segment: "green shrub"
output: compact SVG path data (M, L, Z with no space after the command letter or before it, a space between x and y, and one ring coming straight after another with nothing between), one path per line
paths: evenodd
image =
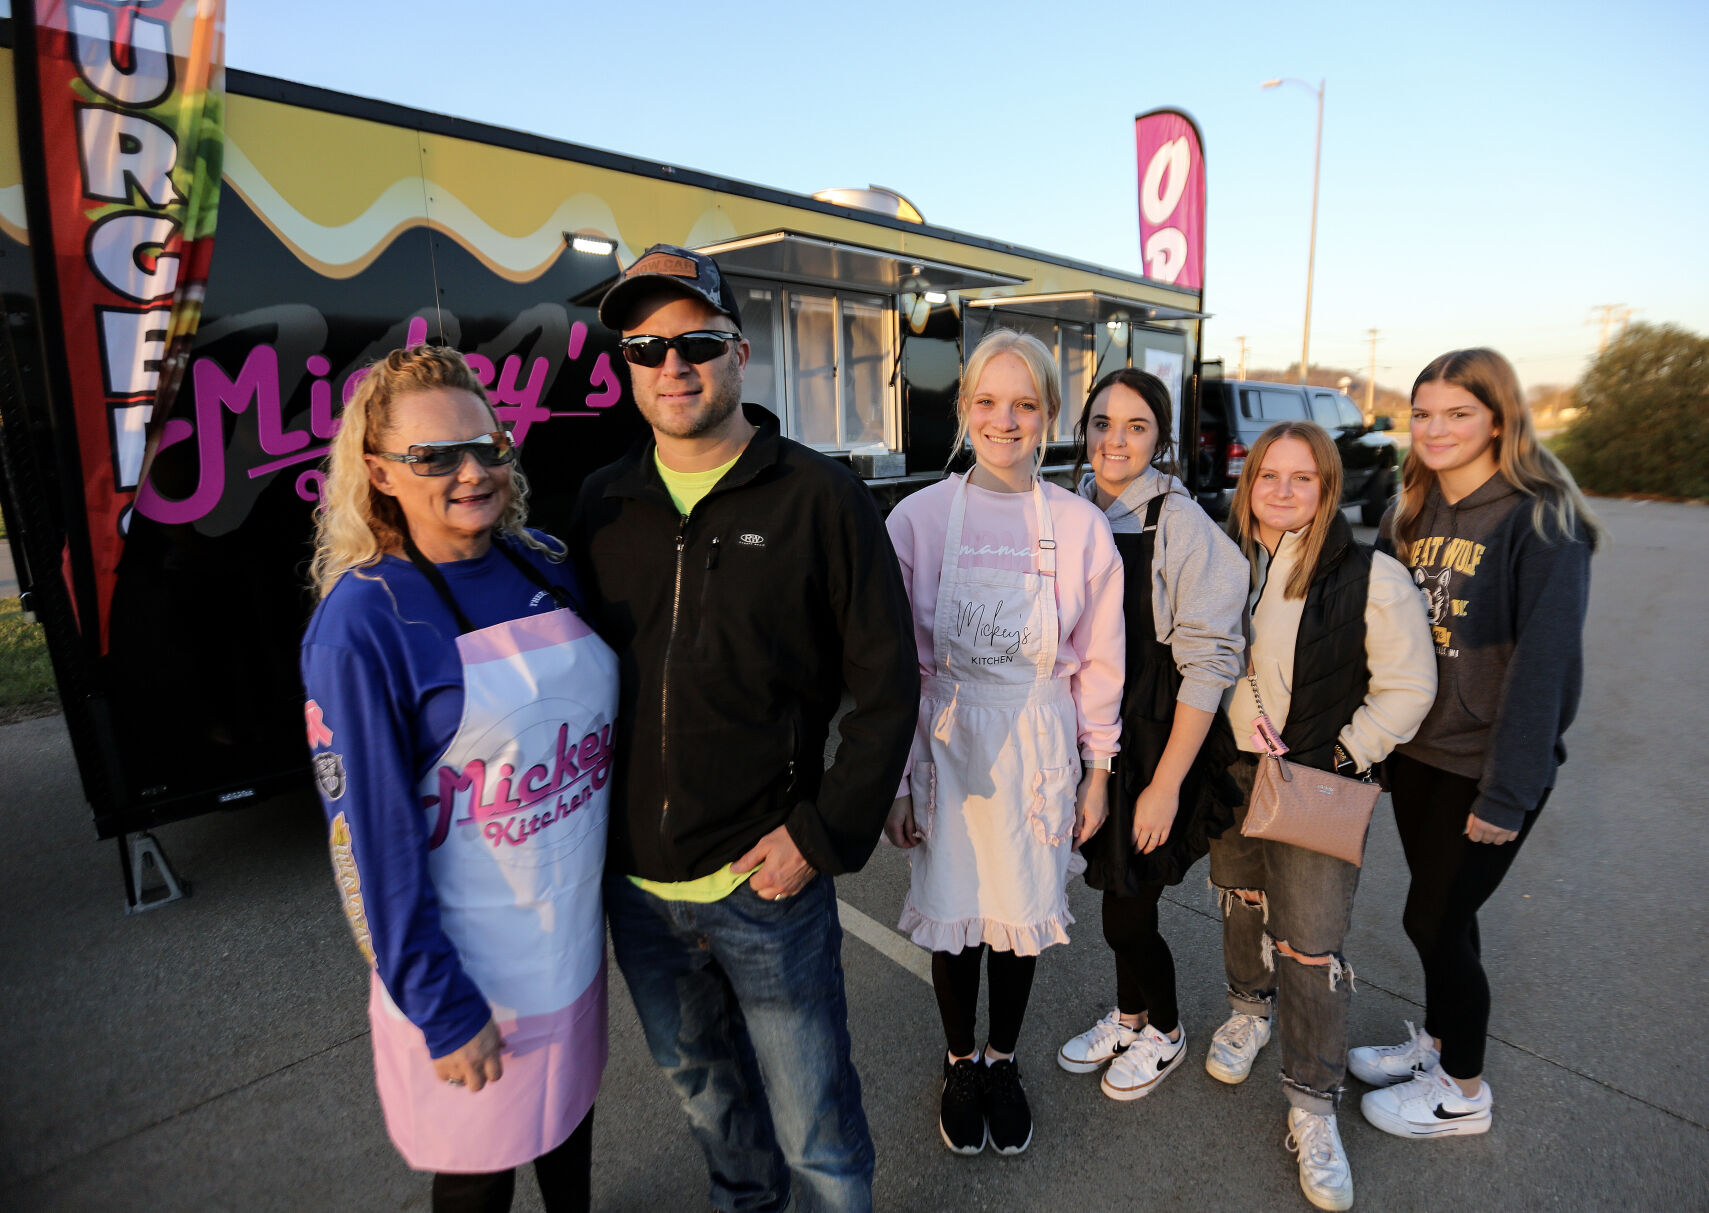
M1584 489L1602 494L1635 493L1709 499L1709 339L1675 326L1635 324L1596 358L1577 387L1577 403L1582 409L1555 449Z
M0 723L50 712L58 708L56 683L49 659L41 625L26 620L21 611L19 600L14 597L0 600Z

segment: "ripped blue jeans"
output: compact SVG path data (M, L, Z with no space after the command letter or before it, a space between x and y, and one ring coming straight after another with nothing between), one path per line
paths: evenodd
M1222 909L1225 968L1231 1009L1250 1015L1276 1015L1274 1026L1280 1039L1283 1085L1290 1104L1316 1114L1331 1114L1339 1104L1346 1070L1347 1016L1355 973L1342 954L1361 868L1322 853L1241 834L1257 765L1239 760L1229 770L1244 795L1233 826L1210 844L1210 880ZM1258 895L1255 905L1241 894Z

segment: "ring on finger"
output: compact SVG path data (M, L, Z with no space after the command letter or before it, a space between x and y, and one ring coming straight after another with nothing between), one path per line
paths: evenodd
M445 1083L452 1087L464 1087L466 1084L466 1080L455 1078L448 1078Z

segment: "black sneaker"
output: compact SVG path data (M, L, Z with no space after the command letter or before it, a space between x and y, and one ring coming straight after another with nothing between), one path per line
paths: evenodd
M945 1080L941 1095L939 1125L943 1142L953 1152L965 1155L977 1154L983 1150L987 1141L987 1132L982 1107L986 1084L985 1067L976 1059L965 1059L951 1063L946 1056L944 1063Z
M988 1065L984 1085L984 1113L992 1148L1002 1155L1014 1155L1023 1152L1029 1146L1033 1131L1033 1120L1016 1061L1011 1057Z

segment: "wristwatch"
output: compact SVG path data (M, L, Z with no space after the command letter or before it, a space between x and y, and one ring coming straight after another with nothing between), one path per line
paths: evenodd
M1109 757L1103 757L1084 760L1084 767L1089 770L1094 769L1109 772L1113 770L1113 759Z

